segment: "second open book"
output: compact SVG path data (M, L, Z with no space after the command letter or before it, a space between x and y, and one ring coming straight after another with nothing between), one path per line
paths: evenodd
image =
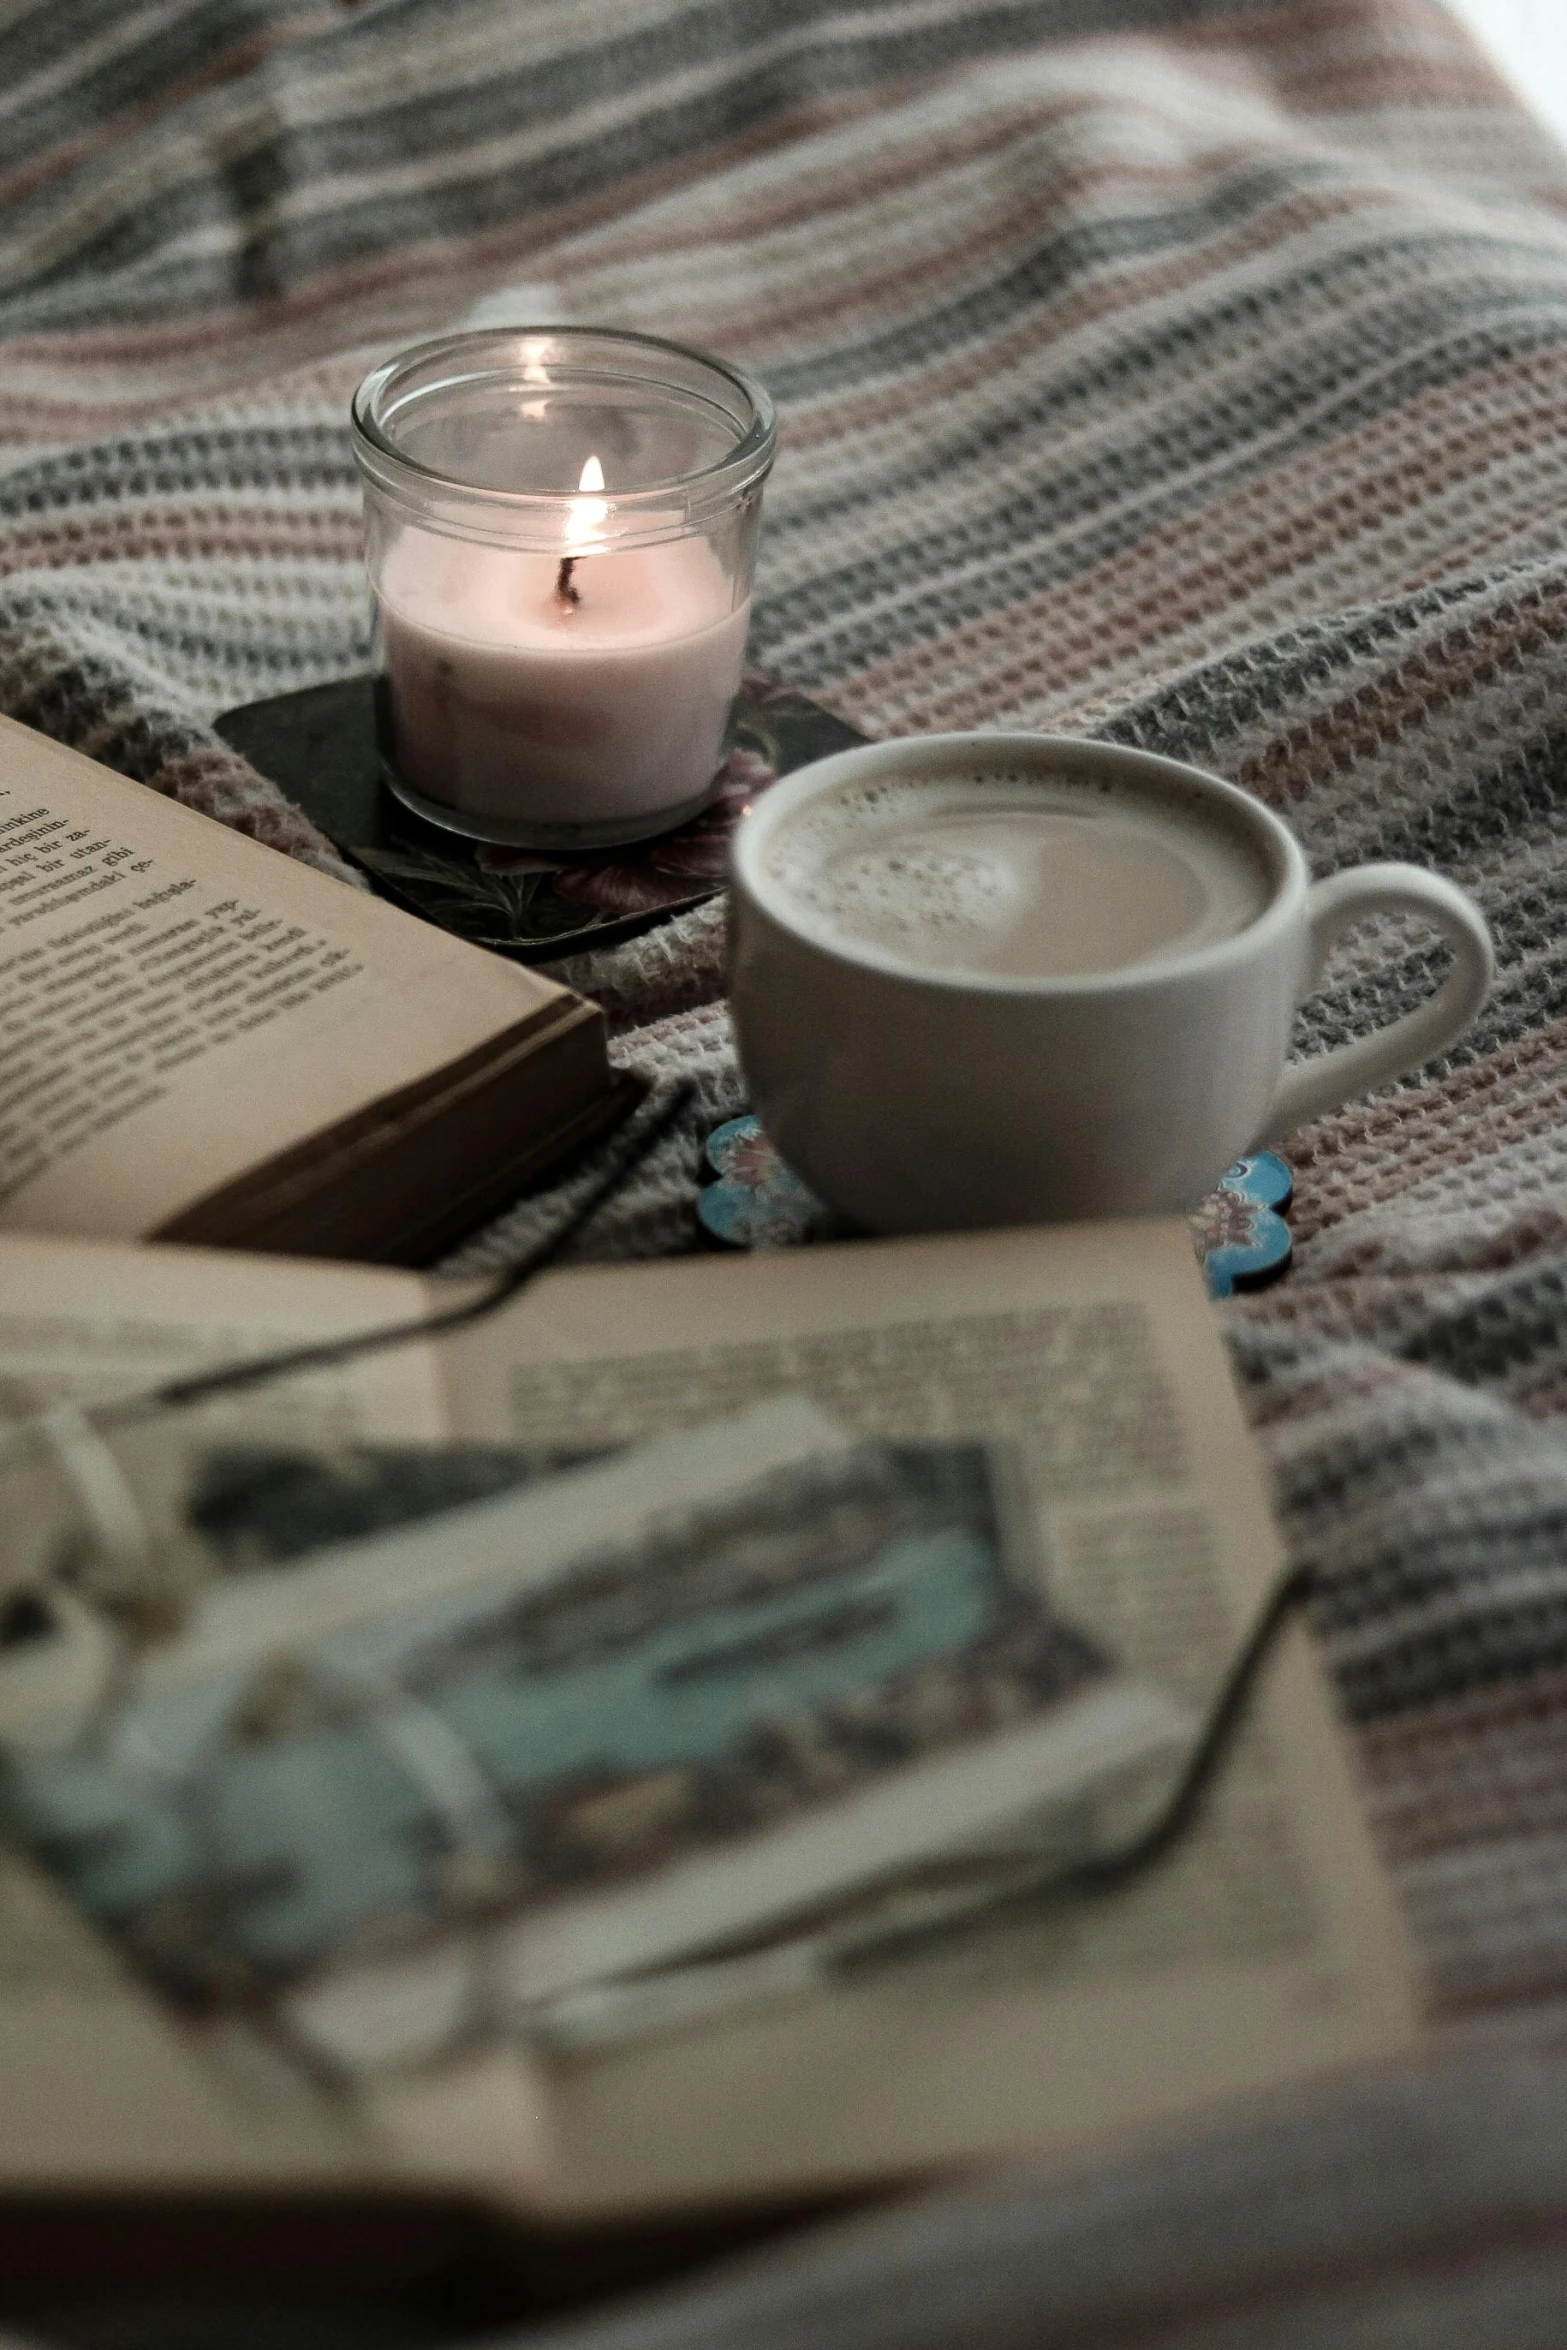
M583 2215L768 2197L1092 2142L1401 2046L1414 2018L1399 1938L1310 1653L1301 1637L1289 1644L1199 1832L1147 1880L1074 1908L1020 1906L892 1962L844 1971L757 2006L657 2019L651 2031L564 2039L489 2032L431 2062L378 2067L348 2107L235 2067L212 2032L180 2023L122 1976L29 1868L13 1862L0 1895L0 2065L10 2092L0 2131L0 2181L462 2179L538 2212ZM242 1406L246 1442L452 1441L581 1456L726 1419L784 1396L852 1433L905 1445L1005 1440L1019 1464L1039 1575L1061 1617L1172 1707L1200 1713L1278 1565L1277 1538L1184 1227L1177 1224L893 1243L549 1275L488 1323L255 1393ZM224 1256L23 1240L0 1243L0 1366L13 1412L57 1396L131 1388L202 1360L417 1314L433 1293L413 1277ZM213 1440L240 1427L235 1404L205 1408ZM616 1915L648 1930L634 1902Z

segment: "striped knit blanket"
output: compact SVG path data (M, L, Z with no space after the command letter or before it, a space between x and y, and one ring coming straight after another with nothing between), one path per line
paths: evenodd
M351 386L375 356L467 317L573 316L678 334L749 363L778 396L783 449L769 494L754 651L870 734L988 724L1093 731L1204 762L1284 811L1319 869L1404 856L1454 872L1486 906L1503 959L1493 1006L1448 1059L1296 1136L1298 1266L1284 1288L1231 1310L1230 1332L1294 1546L1324 1572L1319 1629L1360 1743L1370 1802L1445 2013L1567 1989L1567 1244L1567 159L1519 111L1436 0L451 0L55 0L0 10L0 707L293 853L341 871L329 846L209 730L221 707L354 670L367 654L357 499L343 419ZM698 1076L705 1122L738 1107L712 909L568 968L610 1005L628 1059ZM1302 1017L1304 1048L1322 1047L1427 990L1435 948L1387 929L1344 952ZM601 1255L689 1245L689 1134L592 1235ZM464 1261L494 1261L554 1210L571 1181L507 1218Z

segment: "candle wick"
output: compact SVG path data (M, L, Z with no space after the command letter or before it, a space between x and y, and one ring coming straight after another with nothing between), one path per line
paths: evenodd
M560 561L555 588L556 595L562 602L571 606L580 605L581 591L572 583L577 558L567 556Z

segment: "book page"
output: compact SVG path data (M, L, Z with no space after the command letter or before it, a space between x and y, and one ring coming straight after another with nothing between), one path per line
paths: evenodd
M1271 1668L1262 1704L1229 1759L1202 1827L1147 1879L1067 1909L1038 1903L791 2001L536 2065L529 2132L548 2114L534 2190L576 2208L722 2198L943 2166L988 2155L1078 2147L1403 2045L1415 2026L1403 1946L1305 1634L1294 1634ZM1012 1438L1023 1454L1051 1595L1129 1667L1202 1711L1281 1562L1262 1480L1182 1223L1167 1223L867 1244L549 1276L502 1316L446 1345L452 1419L463 1434L566 1446L646 1437L794 1390L863 1433L894 1438ZM418 2100L403 2097L398 2118L412 2150L419 2142Z
M193 1248L0 1234L0 1425L57 1400L96 1401L143 1389L199 1368L416 1317L432 1309L431 1291L417 1276L389 1270ZM290 1376L199 1407L204 1425L237 1422L268 1435L324 1442L355 1440L438 1442L450 1436L440 1373L424 1344L413 1343L337 1366Z
M252 1167L533 1020L548 1025L571 1000L550 982L281 856L8 720L0 720L0 1227L130 1238L168 1223L177 1213Z
M359 2126L276 2082L246 2091L232 2071L206 2060L33 1868L0 1851L0 2186L253 2181L366 2174L380 2162ZM54 1401L120 1394L237 1355L404 1318L427 1307L425 1286L409 1275L215 1252L0 1236L0 1426ZM202 1425L287 1441L436 1440L446 1433L431 1358L417 1345L201 1406Z

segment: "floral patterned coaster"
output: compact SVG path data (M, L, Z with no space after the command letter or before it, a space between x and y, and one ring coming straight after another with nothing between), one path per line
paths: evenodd
M705 1154L713 1177L698 1194L697 1214L703 1230L715 1241L736 1248L762 1249L851 1236L852 1228L824 1204L782 1160L753 1115L743 1115L721 1124L708 1138ZM1219 1298L1278 1279L1290 1262L1293 1236L1283 1219L1293 1195L1288 1166L1272 1152L1244 1157L1229 1170L1190 1221L1210 1295Z
M714 799L697 816L670 833L620 848L573 854L547 854L477 843L426 822L398 802L384 786L376 740L373 685L368 676L344 679L229 710L214 722L221 737L280 785L382 892L420 916L491 950L528 962L612 943L711 897L726 884L730 836L746 806L780 776L865 740L856 728L764 672L747 674L734 714L732 751Z

